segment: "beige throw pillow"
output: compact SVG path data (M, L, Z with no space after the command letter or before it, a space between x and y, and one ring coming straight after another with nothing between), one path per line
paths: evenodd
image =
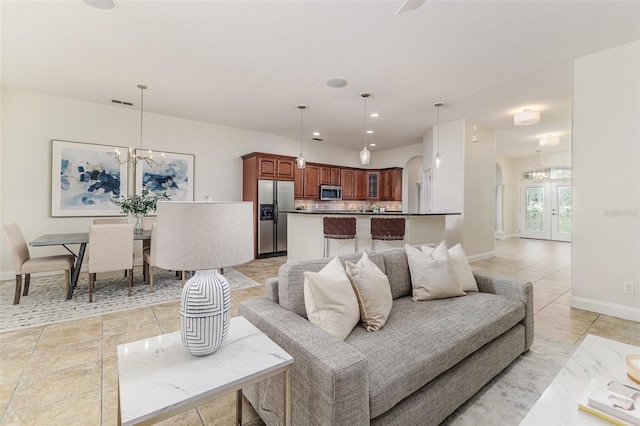
M360 318L360 313L357 299L348 277L338 258L334 257L320 272L304 272L304 298L308 319L312 323L343 340L347 337L358 323Z
M412 300L416 301L423 300L431 300L465 295L461 288L453 268L446 245L443 241L434 248L424 246L419 250L409 245L405 246L411 276L413 291L413 295Z
M456 244L455 246L449 249L449 253L457 279L463 291L467 292L472 291L477 292L478 290L477 283L473 274L473 273L461 244Z
M381 329L385 324L391 311L393 302L390 286L388 278L377 266L374 262L370 260L366 251L364 251L361 259L355 264L349 261L345 262L345 269L357 298L360 310L360 319L364 327L369 331L376 331Z

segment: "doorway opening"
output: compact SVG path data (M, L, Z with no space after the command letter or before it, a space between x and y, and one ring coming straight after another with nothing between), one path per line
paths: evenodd
M560 182L521 182L519 190L520 194L519 209L519 237L524 238L530 238L571 242L572 218L572 190L571 181L564 180Z

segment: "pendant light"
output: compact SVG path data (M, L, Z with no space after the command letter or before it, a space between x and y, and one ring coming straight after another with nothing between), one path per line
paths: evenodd
M436 147L436 155L434 158L434 164L435 168L440 168L442 164L442 158L440 154L439 149L440 135L439 137L440 123L439 116L440 112L440 108L446 104L443 102L437 102L433 104L437 109L437 114Z
M141 153L139 154L133 149L129 147L127 159L120 161L120 151L116 148L115 153L116 160L121 164L129 163L129 166L135 166L140 159L146 162L148 166L160 165L161 169L162 169L165 163L165 153L161 152L161 161L159 162L153 159L153 154L150 148L147 155ZM141 90L140 127L140 150L142 150L143 132L143 122L144 100L144 91L149 87L140 83L137 87Z
M303 111L308 107L305 105L301 104L296 107L301 110L300 111L300 155L296 158L296 162L297 168L302 169L304 169L306 165L306 160L303 156L302 152L303 142Z
M370 164L371 154L367 147L367 135L366 124L367 110L366 106L367 102L367 98L371 96L371 93L364 92L359 95L364 99L364 117L363 124L364 142L364 146L360 154L360 165L366 165Z

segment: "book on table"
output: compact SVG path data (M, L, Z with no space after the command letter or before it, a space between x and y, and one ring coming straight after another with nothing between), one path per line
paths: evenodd
M586 389L578 403L578 408L583 411L600 418L615 425L625 426L627 425L640 426L640 389L611 379L601 377L592 379Z

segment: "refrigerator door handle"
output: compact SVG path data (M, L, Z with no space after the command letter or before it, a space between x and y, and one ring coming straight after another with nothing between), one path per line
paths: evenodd
M278 210L277 197L274 201L274 224L277 224L278 222Z

